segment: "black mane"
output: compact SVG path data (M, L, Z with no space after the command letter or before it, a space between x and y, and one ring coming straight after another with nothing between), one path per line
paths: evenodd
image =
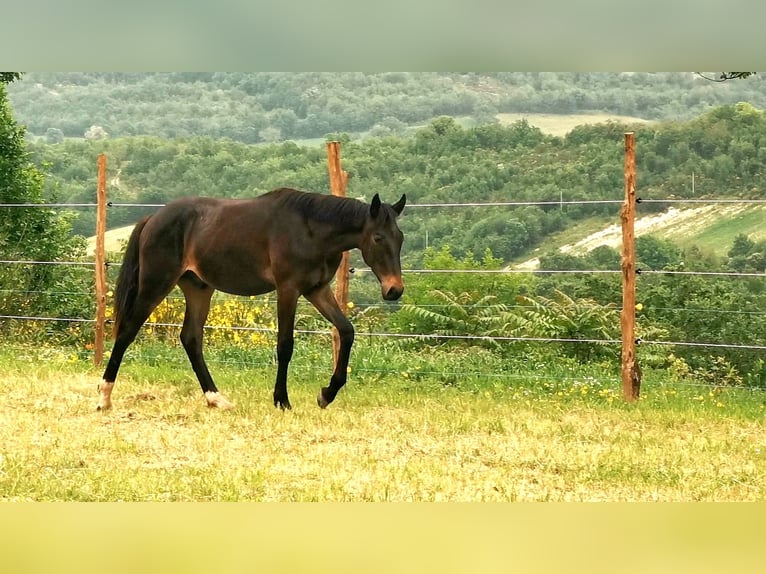
M337 224L362 229L369 209L368 205L356 199L316 193L312 193L286 188L280 188L269 193L278 194L283 205L295 210L308 219L323 223Z

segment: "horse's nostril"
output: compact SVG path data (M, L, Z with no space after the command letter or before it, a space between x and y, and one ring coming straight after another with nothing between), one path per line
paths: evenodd
M383 297L387 300L398 300L401 296L403 292L403 288L391 287L387 291Z

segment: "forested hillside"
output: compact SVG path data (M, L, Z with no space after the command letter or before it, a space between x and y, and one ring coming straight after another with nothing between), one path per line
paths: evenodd
M18 121L27 126L30 135L47 137L52 142L65 137L90 138L147 135L163 138L202 136L231 139L247 143L277 142L289 139L321 138L332 132L361 133L371 131L373 135L403 134L408 126L421 125L443 114L480 123L491 121L497 113L526 112L566 114L597 111L649 119L689 119L714 106L747 101L760 108L766 107L766 77L759 74L745 80L716 84L691 73L584 73L580 72L416 73L180 73L29 73L9 87L9 97Z
M546 135L523 120L509 126L490 124L464 129L453 118L441 117L408 138L390 137L343 141L343 166L350 174L348 194L369 199L375 191L391 201L406 192L411 204L483 202L569 202L598 199L621 200L623 193L623 132L636 130L640 196L646 198L691 197L694 173L694 197L761 197L764 181L766 114L745 103L715 108L693 120L634 126L611 123L578 127L563 138ZM31 146L36 163L47 166L52 193L64 201L92 202L95 194L95 159L103 151L109 156L111 201L159 204L184 195L209 195L221 197L248 197L283 185L325 192L329 187L324 146L299 146L291 142L255 146L229 140L137 137L100 140L66 140L56 145L39 142ZM498 258L509 262L544 244L547 236L590 216L616 217L617 207L609 204L568 204L543 206L409 209L402 223L407 234L404 258L417 264L427 243L438 248L447 244L458 257L468 251L480 258L487 247ZM113 208L109 214L110 228L132 223L152 208ZM92 211L77 210L74 231L90 236L94 227ZM642 213L664 208L661 204L643 204Z

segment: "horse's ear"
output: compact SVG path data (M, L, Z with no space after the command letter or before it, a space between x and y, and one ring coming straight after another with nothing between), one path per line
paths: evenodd
M396 203L392 206L397 215L401 215L406 203L406 194L403 194L398 202Z
M380 210L381 205L381 201L378 193L373 196L370 208L370 214L372 218L376 218Z

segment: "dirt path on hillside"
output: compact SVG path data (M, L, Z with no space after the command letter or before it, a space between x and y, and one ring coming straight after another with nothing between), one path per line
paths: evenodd
M722 207L718 205L707 205L695 208L678 208L672 207L662 213L645 216L637 219L635 223L635 230L636 236L654 233L660 233L666 237L680 237L694 235L717 220L723 218L732 217L745 210L747 206L740 204L734 204ZM574 243L568 244L559 248L560 252L581 255L589 252L597 247L604 245L615 248L622 245L622 230L620 224L613 224ZM532 258L513 267L519 269L535 269L539 267L539 258Z

